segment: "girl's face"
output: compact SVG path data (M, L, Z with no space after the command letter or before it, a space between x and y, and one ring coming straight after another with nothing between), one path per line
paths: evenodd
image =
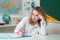
M32 20L33 22L37 22L39 20L39 16L40 14L35 10L33 10L32 15Z

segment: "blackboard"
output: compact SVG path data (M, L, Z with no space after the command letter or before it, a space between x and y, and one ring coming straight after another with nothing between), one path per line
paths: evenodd
M40 6L44 9L47 14L56 19L60 21L60 0L40 0Z

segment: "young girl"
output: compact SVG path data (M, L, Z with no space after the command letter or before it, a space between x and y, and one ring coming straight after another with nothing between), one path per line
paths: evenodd
M46 35L46 31L45 26L46 28L46 22L47 24L45 13L41 7L36 7L32 10L31 15L32 16L25 17L18 23L17 27L16 27L14 32L18 34L19 35L31 34L35 34Z

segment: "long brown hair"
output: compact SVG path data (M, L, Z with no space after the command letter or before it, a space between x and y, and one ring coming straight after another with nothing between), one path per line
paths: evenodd
M35 7L32 11L32 13L34 9L35 10L42 16L46 23L47 23L46 18L46 16L44 10L40 7L39 6ZM31 17L33 16L30 16L29 23L32 25L35 23L33 22ZM38 25L41 26L40 24L41 20L38 20ZM32 15L32 14L31 13L31 15Z

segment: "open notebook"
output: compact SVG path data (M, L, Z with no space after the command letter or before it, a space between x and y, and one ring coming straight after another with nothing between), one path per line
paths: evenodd
M13 39L18 38L30 37L31 37L31 35L27 35L21 36L15 33L13 34L9 34L8 36Z

